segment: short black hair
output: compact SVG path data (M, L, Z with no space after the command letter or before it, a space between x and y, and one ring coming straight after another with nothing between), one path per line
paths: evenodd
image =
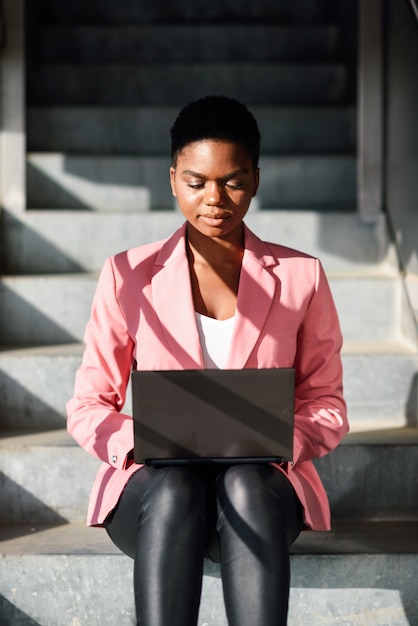
M257 169L260 152L260 141L261 137L256 119L244 104L233 98L211 95L194 101L185 106L178 115L171 129L171 150L172 166L176 166L177 158L184 147L193 142L209 139L228 141L241 145L250 155L254 168Z

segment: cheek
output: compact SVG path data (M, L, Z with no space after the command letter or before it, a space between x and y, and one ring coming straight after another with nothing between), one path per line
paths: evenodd
M192 190L188 188L184 188L183 186L177 186L177 192L176 196L180 204L185 207L191 207L195 205L199 202L199 197L197 193Z

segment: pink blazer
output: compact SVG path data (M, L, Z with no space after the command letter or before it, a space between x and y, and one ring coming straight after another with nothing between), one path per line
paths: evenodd
M100 276L85 337L85 350L82 363L76 374L74 397L68 403L68 431L85 450L104 461L93 485L89 504L88 525L100 525L115 506L128 479L140 467L126 460L133 447L133 417L122 412L131 369L198 369L203 367L201 351L194 310L185 245L185 224L168 239L126 251L107 260ZM319 261L303 253L278 245L263 242L245 227L245 250L240 278L235 323L227 369L251 368L296 367L294 462L277 468L287 474L303 506L306 527L325 531L331 526L327 495L311 459L325 454L336 447L348 429L345 404L342 393L341 336L337 315L327 281Z

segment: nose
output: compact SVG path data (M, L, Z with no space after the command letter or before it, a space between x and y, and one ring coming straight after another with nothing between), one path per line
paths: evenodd
M222 202L222 189L218 182L208 182L206 185L206 191L204 200L206 205L211 206L219 206Z

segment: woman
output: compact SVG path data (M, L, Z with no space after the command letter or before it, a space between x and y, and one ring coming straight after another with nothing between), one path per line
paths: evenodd
M342 396L341 335L336 312L324 273L318 260L294 250L259 240L242 222L258 187L260 138L257 123L246 107L233 99L211 96L189 104L181 111L171 131L172 147L171 187L186 221L169 239L130 250L107 260L100 276L85 337L86 346L83 361L77 373L74 396L68 405L68 430L81 446L104 461L92 491L87 523L104 526L115 544L134 559L134 581L137 623L145 626L192 625L197 624L204 556L220 561L228 624L238 626L273 626L286 625L290 579L289 548L302 529L329 530L330 518L326 494L311 460L334 449L348 429L345 404ZM210 467L142 467L132 462L133 434L132 417L121 413L131 370L197 369L214 367L230 369L292 367L296 369L294 463L237 465L214 469Z

